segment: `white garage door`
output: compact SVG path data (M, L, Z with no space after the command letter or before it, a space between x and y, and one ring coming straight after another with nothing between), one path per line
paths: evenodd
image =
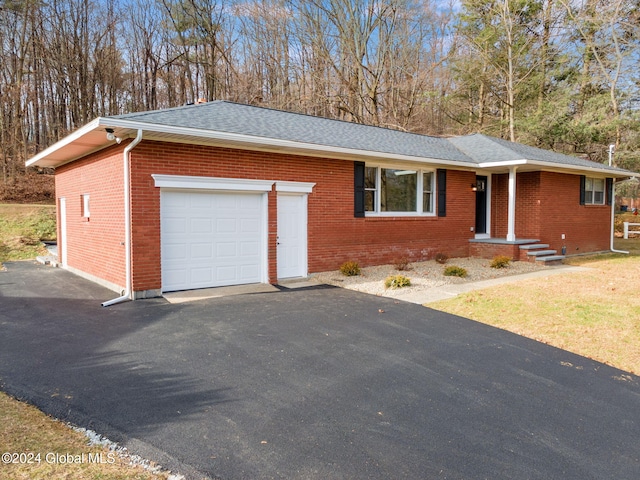
M244 193L162 190L161 195L161 232L162 288L164 292L182 290L263 282L263 269L265 252L263 236L265 217L264 194Z

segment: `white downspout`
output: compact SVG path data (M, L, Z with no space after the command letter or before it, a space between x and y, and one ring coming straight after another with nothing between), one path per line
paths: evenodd
M614 249L615 225L615 186L617 182L614 181L612 184L611 201L611 226L610 247L610 251L616 253L629 254L629 251L618 250Z
M129 158L130 152L142 139L143 133L143 129L138 129L136 138L130 144L126 146L123 153L124 183L124 198L125 242L125 273L126 281L125 290L122 296L102 303L102 307L107 307L124 301L131 300L132 295L131 262L131 210L130 187Z
M513 166L509 168L508 191L508 230L506 240L509 241L516 241L515 230L516 202L516 174L517 166Z

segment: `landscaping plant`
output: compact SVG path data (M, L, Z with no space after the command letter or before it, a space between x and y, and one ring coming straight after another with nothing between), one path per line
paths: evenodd
M400 271L404 271L411 270L411 266L408 258L406 257L402 257L400 258L395 260L394 262L394 266L396 270Z
M507 268L511 262L511 258L507 256L501 255L498 256L494 257L490 265L492 269L493 268L499 269L500 268Z
M444 275L447 276L454 276L458 277L463 278L467 276L467 270L462 267L461 267L453 265L446 267L444 270Z
M355 276L360 275L361 270L359 264L354 261L348 261L343 263L340 267L340 271L343 275L348 276Z
M385 278L385 288L390 288L395 289L410 286L411 282L409 278L405 276L401 275L395 275Z

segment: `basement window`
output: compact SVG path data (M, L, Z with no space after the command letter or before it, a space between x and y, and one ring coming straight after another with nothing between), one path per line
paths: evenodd
M82 195L81 196L81 214L83 218L90 218L90 195L88 194L84 194Z

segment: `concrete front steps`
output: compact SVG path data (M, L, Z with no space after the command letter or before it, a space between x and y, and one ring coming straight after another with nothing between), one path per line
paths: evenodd
M549 249L549 244L535 243L534 244L520 245L519 248L521 252L521 260L532 261L546 265L557 265L562 264L562 260L566 257L563 255L557 255L557 250Z
M37 256L35 260L44 265L50 265L54 267L59 267L57 245L55 242L43 242L49 254L47 255Z

